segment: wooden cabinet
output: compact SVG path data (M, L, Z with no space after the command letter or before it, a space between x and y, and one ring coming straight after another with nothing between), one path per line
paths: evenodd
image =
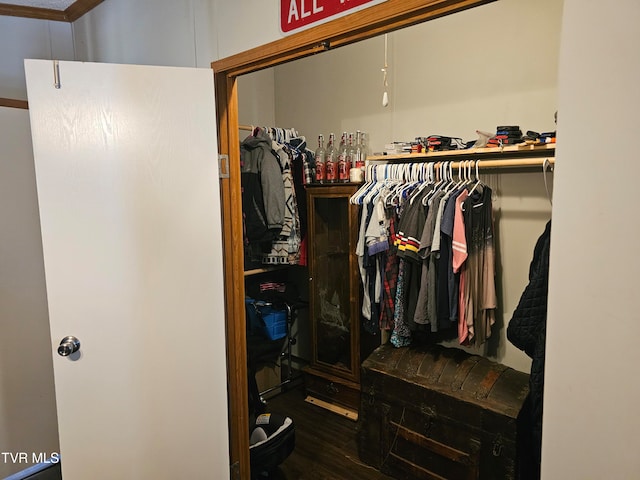
M348 202L360 185L346 184L307 187L307 197L309 226L308 245L310 316L312 338L312 357L310 366L306 370L306 385L309 401L338 411L352 418L356 418L360 399L360 369L363 357L371 352L374 344L379 344L379 337L365 335L361 330L361 286L356 249L359 226L359 207Z

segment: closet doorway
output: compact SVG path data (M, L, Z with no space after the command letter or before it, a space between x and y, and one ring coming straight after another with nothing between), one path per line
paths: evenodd
M248 467L248 440L245 426L248 422L246 375L244 288L244 268L242 251L234 247L242 244L242 220L238 145L247 134L239 129L239 124L266 123L262 117L251 113L244 115L246 102L257 105L261 98L250 100L256 83L272 82L272 89L278 91L283 77L289 76L291 71L300 69L318 74L318 66L310 67L312 60L327 64L329 55L355 57L354 66L368 54L376 66L372 73L362 70L362 83L370 82L380 85L379 96L375 102L378 109L382 95L382 77L384 33L403 29L402 35L412 30L405 27L491 2L486 1L440 2L403 2L390 0L352 18L346 17L263 46L213 63L218 100L220 153L229 155L230 162L230 178L222 180L224 222L225 226L225 262L227 309L227 333L229 364L230 420L232 436L232 462L236 462L241 472ZM522 216L530 216L542 220L550 209L545 194L524 176L518 186L508 186L505 198L516 204L524 197L535 197L535 205L525 213L516 213L513 230L521 229ZM302 126L298 120L282 113L280 102L275 101L272 107L276 113L268 121L274 126L298 128L307 138L308 144L314 149L318 133L328 134L331 128L339 136L342 124L306 124ZM388 141L395 134L405 139L417 129L404 123L402 114L393 117L393 125L388 127ZM470 75L477 77L479 65L490 73L499 71L479 50L477 64L473 64ZM307 98L294 97L287 103L297 106L306 116L312 116L314 111ZM438 68L438 54L444 51L436 42L421 44L420 48L427 49L433 59L432 69ZM350 82L342 82L339 77L327 87L337 92L349 88ZM398 56L395 61L405 64L411 61L411 53L395 51ZM469 17L484 8L469 10L441 20ZM417 126L419 132L424 134L441 133L429 130L425 121L422 126ZM438 117L437 106L442 102L436 101L427 115ZM503 4L507 10L512 7L513 2L496 2L491 9ZM390 95L392 101L403 102L402 97ZM412 87L414 95L419 95L418 83ZM327 69L327 77L334 78L335 73ZM459 102L474 101L468 98L458 98ZM316 92L319 97L327 96L326 92ZM494 124L478 127L495 128ZM354 111L362 105L351 105ZM553 126L545 123L538 128ZM509 305L503 305L503 310L508 311ZM392 75L390 89L394 88ZM374 44L370 50L366 44ZM350 44L349 48L337 48ZM375 118L376 112L368 112ZM517 256L515 252L507 254Z

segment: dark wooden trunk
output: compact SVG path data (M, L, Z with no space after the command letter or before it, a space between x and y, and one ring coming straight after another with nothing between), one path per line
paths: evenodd
M459 349L436 346L418 349L410 348L395 348L387 344L378 348L363 362L361 380L361 404L359 424L358 447L361 460L398 479L502 480L515 478L517 418L528 391L528 375L480 356L469 354Z

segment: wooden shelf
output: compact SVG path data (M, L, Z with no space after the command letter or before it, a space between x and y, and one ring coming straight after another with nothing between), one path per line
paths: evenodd
M269 266L261 268L253 269L244 271L244 275L245 277L250 276L266 273L278 270L281 270L289 267L293 265L286 264L286 265Z
M547 155L554 156L556 143L539 145L515 146L477 148L473 148L461 150L439 151L390 155L375 155L367 157L367 161L392 161L396 162L401 161L414 161L418 160L422 161L432 159L435 161L448 159L452 157L461 160L470 157L494 157L507 156L511 158L518 157L534 156L538 157Z

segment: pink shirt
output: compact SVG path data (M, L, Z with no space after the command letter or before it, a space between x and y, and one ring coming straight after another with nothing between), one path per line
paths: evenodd
M458 336L459 343L462 344L466 342L469 335L469 332L465 314L465 272L464 263L467 258L467 248L462 204L468 196L468 191L464 190L456 199L456 205L454 217L454 223L452 243L452 250L453 254L452 263L454 273L460 272L459 281Z

